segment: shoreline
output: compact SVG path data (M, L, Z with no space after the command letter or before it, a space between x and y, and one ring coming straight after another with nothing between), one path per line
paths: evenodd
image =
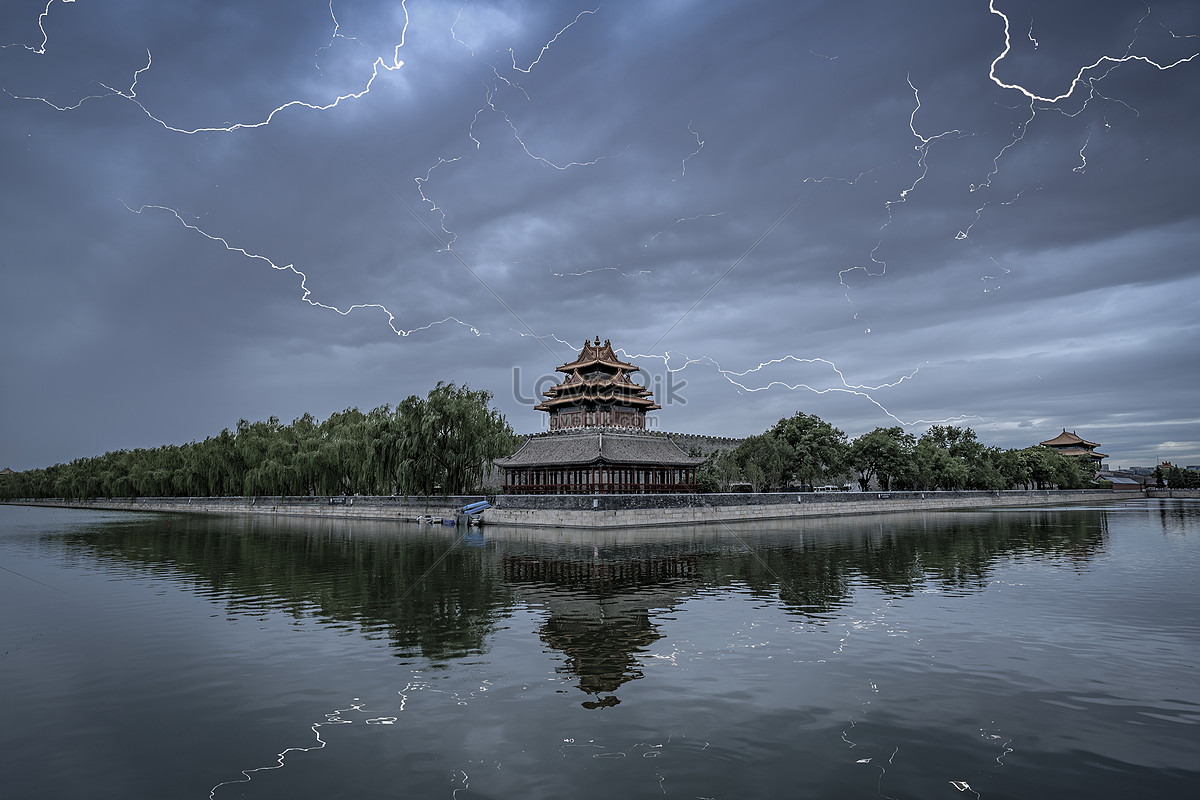
M338 519L362 519L416 522L418 517L459 518L465 505L487 499L492 506L482 513L482 524L522 527L596 529L715 524L731 522L920 511L994 509L1109 502L1132 498L1188 496L1199 497L1200 491L1163 490L1140 492L1116 492L1100 489L1081 490L1048 490L715 494L577 495L472 495L432 498L404 497L274 497L97 499L84 501L54 499L2 501L10 505L143 512L274 515Z

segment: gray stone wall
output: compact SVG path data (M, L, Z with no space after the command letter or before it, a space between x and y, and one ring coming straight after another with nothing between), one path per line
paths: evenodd
M884 513L920 510L953 510L1105 502L1128 497L1108 490L1057 491L891 492L656 495L516 495L496 497L491 508L483 514L484 523L527 527L613 528L789 519L817 516Z
M590 528L600 529L698 524L924 510L955 510L1104 502L1126 499L1131 495L1107 490L1077 490L1073 491L1009 491L726 494L566 495L538 495L462 496L445 498L359 497L163 498L110 499L86 501L40 500L23 504L129 511L254 514L410 521L421 515L455 517L464 505L489 498L494 506L483 513L484 524L529 527Z
M142 497L131 499L98 499L87 501L45 500L17 501L29 505L109 510L231 514L248 514L342 518L412 520L419 516L455 517L465 505L487 498L477 496L425 497L344 497L340 496L288 497L164 498Z

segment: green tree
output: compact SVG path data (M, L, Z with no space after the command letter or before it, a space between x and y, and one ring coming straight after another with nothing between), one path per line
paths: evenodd
M872 480L877 479L879 487L890 491L893 478L902 478L911 468L912 453L916 440L912 434L906 433L898 425L886 428L878 427L854 440L848 448L848 464L859 473L858 481L862 490L866 492Z
M778 437L764 433L744 440L733 452L733 460L737 466L743 479L751 484L752 491L756 492L771 489L785 487L792 473L793 452L786 442Z
M798 412L791 417L782 419L767 432L771 435L777 437L791 449L789 472L806 485L812 485L819 479L842 474L846 468L848 446L844 432L815 416Z

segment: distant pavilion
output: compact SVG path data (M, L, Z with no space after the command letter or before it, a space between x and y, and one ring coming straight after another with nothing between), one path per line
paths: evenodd
M1078 436L1073 432L1068 433L1064 428L1060 434L1052 439L1040 442L1040 445L1054 450L1065 456L1085 456L1092 460L1098 466L1109 455L1095 451L1100 445L1086 440Z
M696 490L696 469L708 459L686 454L670 435L646 430L646 413L662 408L653 401L651 390L634 382L631 376L639 368L616 357L609 340L586 342L576 359L557 368L566 378L543 394L545 399L534 408L549 413L549 431L531 436L514 455L496 460L504 475L503 492L510 494L558 494L692 492Z

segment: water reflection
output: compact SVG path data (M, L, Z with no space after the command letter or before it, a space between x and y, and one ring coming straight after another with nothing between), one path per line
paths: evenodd
M672 608L700 586L699 557L696 553L653 553L625 552L601 557L598 545L589 560L564 556L505 555L502 559L504 579L519 600L529 606L546 610L547 616L539 631L541 640L567 657L559 672L570 672L579 678L578 687L594 698L582 703L587 708L609 707L620 702L613 693L624 682L642 677L638 656L663 636L652 622L652 612Z
M46 539L65 549L68 560L96 559L115 572L166 576L223 603L229 616L281 611L355 629L387 643L399 658L444 662L484 652L500 620L517 607L544 613L539 639L561 657L559 672L571 675L589 709L616 705L619 687L642 676L641 655L664 636L655 620L700 592L731 588L756 595L806 619L825 619L850 602L857 586L866 585L892 596L904 596L931 585L950 593L980 592L1003 562L1019 559L1048 560L1085 570L1107 547L1106 511L966 513L813 520L786 524L595 533L490 528L469 533L385 523L189 516L155 516L79 529ZM1164 507L1163 530L1183 529Z

